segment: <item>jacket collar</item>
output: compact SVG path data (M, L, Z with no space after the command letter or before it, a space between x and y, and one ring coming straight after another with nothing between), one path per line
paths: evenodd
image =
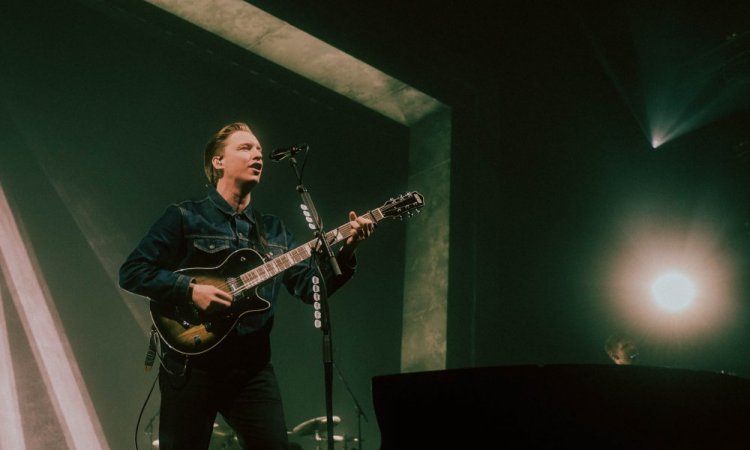
M211 202L216 208L229 217L233 216L237 213L218 192L214 186L208 186L208 197ZM249 205L241 212L251 223L255 223L255 218L253 212L253 202L251 201Z

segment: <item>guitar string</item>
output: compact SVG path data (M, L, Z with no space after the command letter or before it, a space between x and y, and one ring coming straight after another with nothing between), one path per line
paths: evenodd
M242 279L242 275L235 277L228 278L226 283L222 283L216 286L233 296L251 287L255 286L292 267L293 265L279 267L277 263L279 262L281 257L296 252L300 251L306 246L303 246L271 260L252 270L251 272L269 272L263 267L270 266L275 266L278 271L272 275L264 279L260 275L252 276L251 280L246 282ZM345 239L351 236L351 226L347 223L336 229L334 236L338 234L343 235ZM377 225L378 219L375 218L375 209L363 215L371 220ZM232 289L229 287L237 280L241 280L240 284L236 285L236 288ZM252 284L259 279L260 283ZM381 212L381 216L386 217ZM335 232L331 231L327 235ZM309 255L305 258L306 260Z
M227 282L214 285L216 287L232 295L234 295L246 289L251 286L253 282L262 277L263 276L257 275L251 276L251 280L247 283L242 280L242 275L239 276L227 278ZM289 267L283 268L278 267L279 258L282 256L288 255L292 253L298 253L306 247L303 246L292 250L284 255L269 261L257 267L248 273L255 272L268 272L268 270L263 267L274 265L280 272L287 269ZM237 280L241 280L243 282L238 285L232 282ZM233 285L237 285L234 289L229 287ZM346 228L347 225L341 226ZM272 276L265 279L267 279L272 277Z
M258 267L251 272L264 272L268 273L268 269L261 269L267 266L276 266L278 272L264 279L260 275L252 277L252 279L245 283L241 276L234 278L243 281L237 288L228 292L233 295L243 291L250 287L260 284L260 283L252 284L259 279L261 282L265 281L293 266L292 264L286 267L279 268L276 264L282 256L280 256ZM351 226L347 223L338 228L335 235L340 233L348 238L351 234ZM287 254L302 250L306 246L303 246L288 253ZM307 244L315 242L314 239ZM226 284L228 287L229 283Z

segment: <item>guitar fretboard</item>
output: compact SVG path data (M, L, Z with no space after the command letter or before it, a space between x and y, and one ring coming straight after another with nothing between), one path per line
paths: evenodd
M249 289L259 285L299 263L306 260L312 256L313 252L319 245L318 239L314 239L243 274L239 277L242 282L241 290ZM329 245L334 245L350 237L352 233L352 228L348 222L326 233L326 239ZM362 215L376 223L385 218L380 207Z

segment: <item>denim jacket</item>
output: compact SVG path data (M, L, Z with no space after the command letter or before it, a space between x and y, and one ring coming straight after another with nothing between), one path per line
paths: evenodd
M119 274L121 287L133 293L147 297L153 301L183 304L191 301L188 287L191 280L189 276L174 272L180 269L196 267L217 267L233 252L239 249L250 248L256 250L265 260L276 257L296 247L293 236L280 219L271 215L262 214L262 228L266 242L260 243L252 204L240 213L235 212L214 188L210 187L207 197L198 201L187 201L169 206L122 265ZM244 335L265 328L269 331L281 285L285 285L289 293L308 303L312 302L312 277L317 271L308 259L292 267L260 287L259 294L272 304L265 312L245 314L237 325L237 334ZM356 263L354 257L350 262L337 258L343 275L334 278L328 270L324 270L329 296L353 275Z

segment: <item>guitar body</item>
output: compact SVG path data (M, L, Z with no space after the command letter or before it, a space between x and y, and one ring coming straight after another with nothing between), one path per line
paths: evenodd
M242 281L238 277L264 263L263 258L253 249L241 249L234 252L219 266L211 268L187 268L176 272L193 278L197 284L210 284L229 293L241 291L233 296L233 303L230 307L209 313L200 310L191 303L180 306L150 301L150 310L153 323L162 339L171 349L186 355L196 355L204 353L216 347L231 331L242 316L249 313L266 311L272 305L257 294L258 287L240 290Z

